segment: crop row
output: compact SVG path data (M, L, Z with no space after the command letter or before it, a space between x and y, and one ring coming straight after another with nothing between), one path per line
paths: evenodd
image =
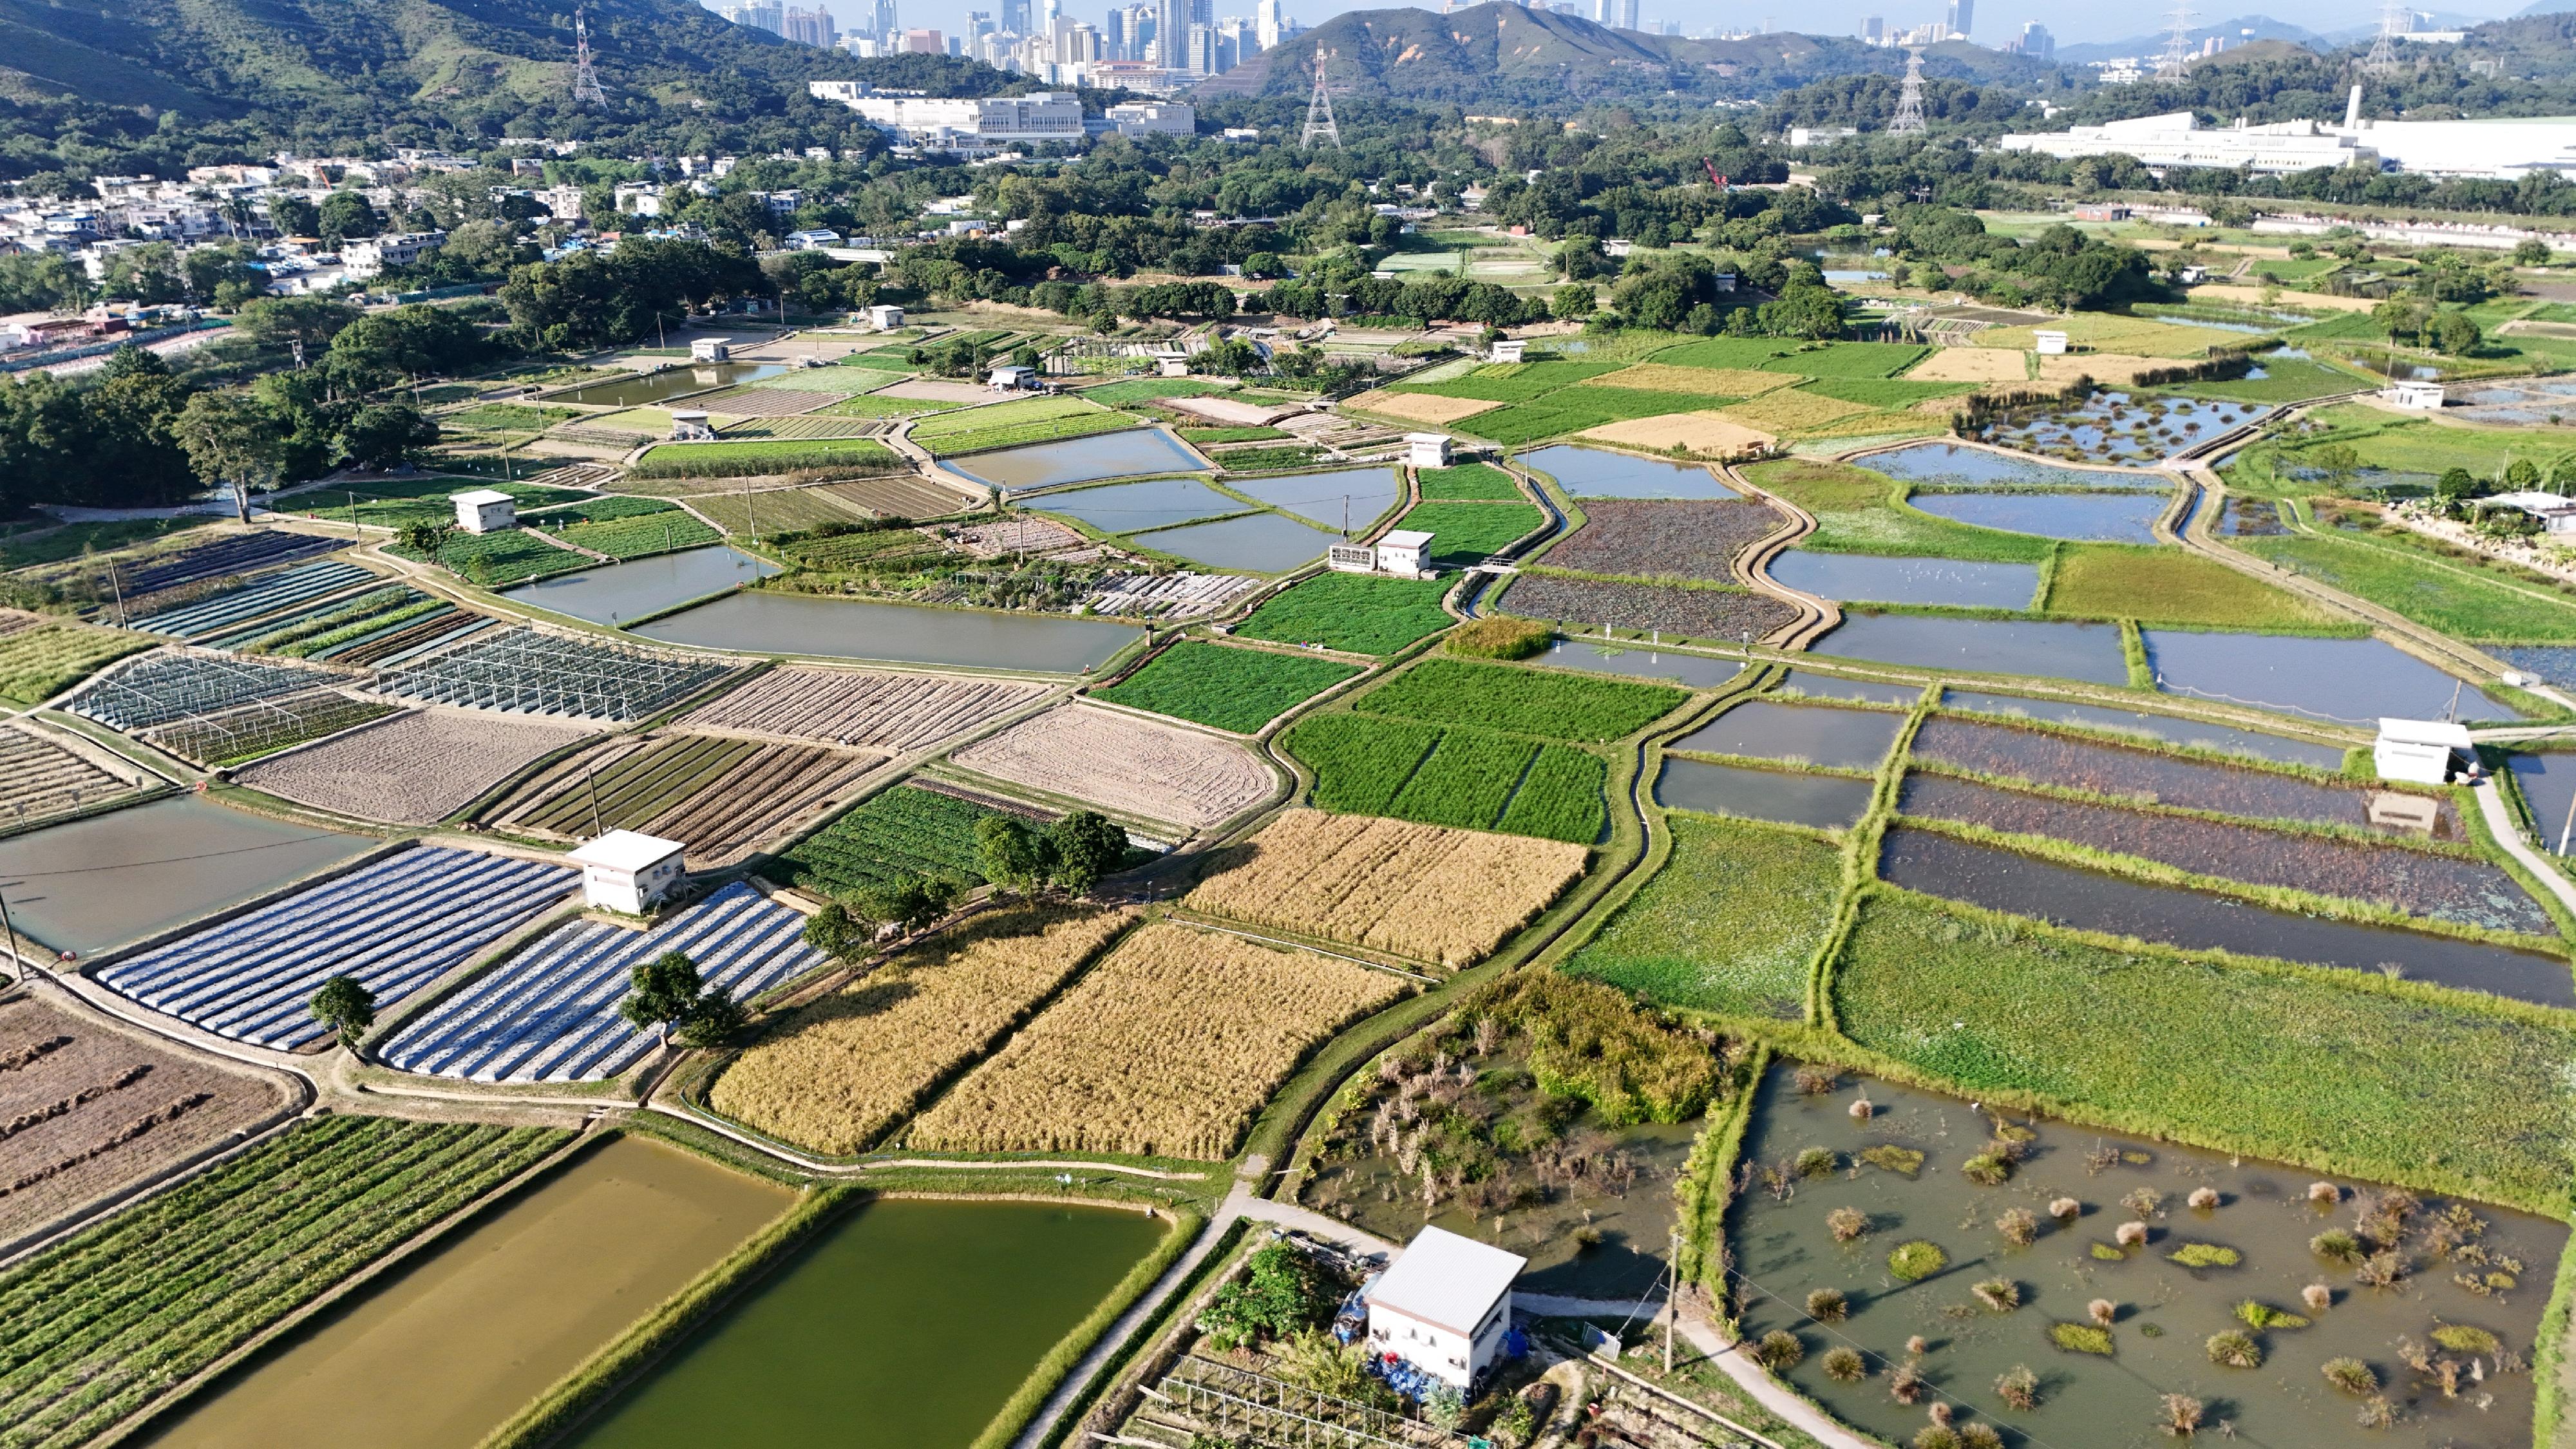
M376 579L369 571L341 561L321 561L270 573L248 584L133 621L133 628L194 642L231 632L261 618L311 603Z
M573 762L547 780L532 786L492 812L494 823L568 837L584 837L616 829L639 829L665 810L703 788L760 748L752 741L705 736L675 735L652 741L627 737Z
M396 715L313 747L249 766L239 777L244 785L354 818L426 825L445 819L532 762L581 739L588 732L581 726L550 721L417 710Z
M1595 499L1584 501L1585 524L1550 548L1541 560L1548 566L1586 573L1724 581L1733 578L1732 562L1746 547L1778 530L1786 519L1766 504L1736 501Z
M110 661L153 646L153 641L135 634L68 623L49 623L0 635L0 701L29 707L54 696Z
M1240 743L1076 703L1046 711L959 751L952 758L957 765L1013 783L1155 820L1201 829L1229 818L1266 797L1277 783L1271 770Z
M1654 632L1685 638L1733 641L1749 636L1757 640L1800 619L1797 607L1778 597L1733 587L1683 587L1586 578L1531 572L1516 578L1500 604L1508 612L1530 618Z
M1043 685L806 667L782 667L764 673L692 712L683 722L698 726L794 737L900 753L925 748L968 731L1040 697Z
M1195 642L1182 642L1158 656L1129 679L1099 693L1100 699L1241 733L1251 733L1289 709L1360 672L1357 666L1332 660Z
M427 702L531 714L571 716L626 721L649 717L720 681L737 666L699 656L676 655L525 628L515 628L382 675L378 685L384 692Z
M1455 622L1439 602L1449 586L1438 580L1414 580L1327 572L1295 586L1264 603L1234 631L1241 637L1290 644L1315 644L1358 653L1389 655Z
M864 439L790 439L665 445L650 450L627 471L631 478L716 478L778 474L802 470L843 468L872 471L897 467L903 460L882 442Z
M128 598L148 595L190 583L220 578L344 548L347 541L279 530L261 530L245 534L233 534L172 552L143 563L122 574L118 582Z
M107 799L131 790L134 786L24 729L0 728L0 824L13 825Z
M1583 844L1596 840L1605 821L1606 765L1583 750L1456 727L1442 727L1356 715L1327 714L1298 723L1283 736L1285 747L1317 775L1312 800L1324 809L1537 836Z
M246 654L275 654L298 658L307 657L321 649L388 624L416 618L446 605L404 585L392 585L357 596L316 605L284 621L273 620L252 626L252 631L226 639L222 645Z
M907 785L872 796L784 853L772 869L802 889L840 896L909 874L930 875L968 886L983 883L977 868L976 826L982 818L1003 813L957 797Z
M1674 687L1434 658L1402 674L1357 700L1359 710L1441 724L1462 724L1510 731L1543 738L1595 742L1621 738L1670 712L1687 698L1687 692Z
M494 817L505 823L574 839L604 829L626 828L688 843L695 868L716 868L734 863L819 802L824 803L880 761L878 757L794 744L680 734L636 748L640 742L620 741L604 752L605 767L592 774L593 760L573 760L524 791Z
M631 558L718 542L723 535L703 521L677 508L644 515L573 524L556 531L565 542L619 559Z
M159 748L209 767L237 764L362 724L393 712L394 706L325 688L250 703L217 713L179 719L149 731L145 737Z
M67 702L67 710L120 730L138 730L336 682L338 676L318 670L208 654L164 652L139 660L96 681Z
M915 438L935 457L949 457L968 453L1077 438L1134 427L1137 419L1115 411L1092 414L1056 417L972 431L957 431L926 440L919 439L917 423ZM960 419L978 416L983 410L945 416Z

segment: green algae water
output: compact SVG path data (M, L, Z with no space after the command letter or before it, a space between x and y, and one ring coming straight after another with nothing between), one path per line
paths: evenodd
M645 1380L609 1405L570 1441L582 1449L705 1449L709 1446L844 1446L848 1449L943 1449L970 1444L1044 1354L1095 1306L1170 1228L1169 1220L1127 1211L1028 1203L895 1200L874 1201L845 1216L682 1345Z

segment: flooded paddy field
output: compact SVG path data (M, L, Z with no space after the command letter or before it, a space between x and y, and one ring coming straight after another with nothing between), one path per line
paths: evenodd
M1115 534L1169 526L1194 520L1245 511L1245 505L1196 478L1161 478L1054 492L1029 501L1032 508L1078 520L1102 532Z
M720 544L560 575L502 593L514 602L605 625L652 613L781 572L779 566Z
M2541 680L2562 690L2576 690L2576 647L2560 646L2523 646L2498 645L2487 647L2486 651L2517 670L2532 674Z
M2142 632L2150 666L2164 692L2241 704L2345 724L2374 725L2379 716L2442 720L2456 704L2459 718L2521 718L2520 712L2452 675L2378 638L2334 638L2146 629Z
M2184 888L2134 881L1900 825L1883 837L1880 877L1901 887L2010 914L2190 949L2215 949L2388 974L2552 1006L2576 1007L2576 982L2564 957L2394 928L2319 919Z
M2505 870L2485 861L2393 844L2381 845L2161 814L2021 792L1952 777L1914 773L1903 783L1899 809L1906 815L1956 821L2006 833L2044 836L2114 853L2141 857L2201 875L2383 904L2410 914L2493 929L2548 935L2556 930L2550 916Z
M2073 541L2156 544L2153 525L2171 503L2170 493L2103 491L2090 493L2040 492L1928 492L1915 494L1906 501L1915 509L1966 525Z
M1922 485L1975 488L2116 489L2170 490L2172 478L2144 471L2072 467L2028 455L2010 454L1949 442L1924 442L1852 459L1855 465L1904 482Z
M2053 677L2124 687L2130 676L2117 624L2047 621L2014 621L1889 614L1853 614L1810 648L1817 655L1949 670Z
M1517 456L1515 462L1554 477L1569 496L1640 499L1735 499L1744 496L1718 479L1705 465L1679 463L1571 444L1556 444Z
M1340 535L1322 530L1282 513L1259 513L1133 535L1135 544L1178 556L1209 568L1264 573L1284 573L1321 556L1328 545L1340 541Z
M2377 795L2394 795L2430 818L2434 839L2463 838L2457 815L2446 798L2314 780L2170 756L2026 728L1956 718L1934 717L1918 729L1911 746L1914 757L1985 774L2183 808L2263 819L2283 819L2369 827L2379 825L2388 812L2373 807Z
M374 839L227 808L193 795L161 800L0 839L0 884L18 931L58 950L89 956L170 930L361 854L379 843Z
M1917 605L1940 605L2020 610L2031 607L2038 582L2037 564L1827 553L1792 550L1772 560L1766 568L1772 578L1790 588L1825 599Z
M1545 651L1526 662L1558 668L1673 680L1691 688L1712 688L1733 679L1745 667L1739 662L1637 645L1612 645L1577 639L1554 639Z
M2222 1422L2242 1441L2285 1449L2386 1445L2407 1449L2522 1449L2533 1440L2536 1384L2528 1366L2567 1227L2524 1213L2388 1190L2308 1171L2052 1122L2013 1123L2020 1160L1998 1186L1982 1186L1961 1169L1998 1145L1995 1121L1961 1101L1877 1080L1840 1078L1829 1091L1802 1093L1785 1066L1767 1078L1742 1150L1756 1182L1736 1198L1727 1225L1740 1270L1762 1289L1745 1297L1748 1334L1794 1333L1807 1351L1785 1377L1841 1419L1896 1444L1911 1440L1936 1400L2006 1432L2007 1443L2109 1449L2217 1441ZM1941 1250L1942 1267L1910 1281L1890 1271L1891 1252L1918 1240ZM2196 1400L2204 1418L2197 1440L2169 1437L2165 1394ZM2213 1363L2209 1341L2231 1331L2251 1341L2255 1368ZM1843 1295L1843 1317L1828 1330L1800 1309L1819 1290ZM2235 1266L2187 1267L2173 1257L2191 1244L2227 1249ZM2382 1255L2364 1270L2311 1249L2349 1236L2357 1254ZM1861 1355L1859 1378L1830 1375L1826 1350L1843 1343ZM2033 1238L2018 1247L1995 1225L2015 1211L2029 1216ZM2100 1330L2077 1352L2051 1341L2058 1324ZM1996 1387L2009 1376L2031 1406L2016 1409ZM2138 1247L2114 1241L2128 1221L2146 1233ZM2379 1400L2390 1426L2360 1427ZM2387 1287L2364 1286L2362 1272L2398 1275ZM2328 1306L2307 1304L2310 1285L2322 1285ZM1892 1390L1918 1380L1911 1406ZM2061 1198L2075 1204L2072 1218L2050 1211ZM1975 1292L2000 1280L1996 1303ZM1839 1239L1836 1219L1861 1231ZM2328 1381L2331 1362L2351 1388Z
M1966 690L1947 690L1941 702L1945 708L2075 725L2145 736L2168 744L2250 755L2267 760L2331 771L2341 770L2347 752L2340 746L2313 743L2174 716L2122 710L2078 703Z
M1856 824L1867 810L1875 788L1874 780L1841 776L1774 771L1677 758L1667 759L1653 789L1656 803L1668 807L1829 829L1844 829Z
M1904 724L1904 716L1898 713L1779 703L1756 699L1735 705L1711 723L1665 746L1669 751L1700 752L1792 761L1831 768L1876 770Z
M657 640L758 653L794 654L1074 674L1102 663L1139 636L1131 626L1095 620L869 602L770 592L745 592L635 628L636 635Z
M948 471L1012 494L1054 486L1149 474L1204 471L1207 465L1161 428L1138 428L1058 442L1001 450L944 460L942 466Z
M1227 489L1338 531L1346 525L1353 531L1362 530L1405 496L1405 486L1394 469L1381 467L1268 477L1228 477Z

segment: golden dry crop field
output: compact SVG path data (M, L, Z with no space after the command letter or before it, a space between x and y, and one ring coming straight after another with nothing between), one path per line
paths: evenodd
M1371 817L1292 809L1250 841L1251 858L1202 882L1183 902L1192 910L1460 968L1480 959L1542 910L1584 872L1587 853L1583 846Z
M914 1148L979 1152L1025 1150L1073 1151L1215 1160L1228 1156L1255 1114L1308 1050L1347 1023L1402 994L1400 978L1317 953L1273 948L1237 937L1160 922L1138 930L994 1056L919 1116L907 1139Z

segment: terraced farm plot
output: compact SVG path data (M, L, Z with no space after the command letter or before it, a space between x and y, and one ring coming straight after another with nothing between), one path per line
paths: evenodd
M148 1177L289 1109L284 1084L200 1053L176 1054L140 1033L22 997L0 1004L0 1122L6 1122L9 1165L0 1184L0 1236L15 1237L66 1211Z
M415 1017L383 1045L383 1058L397 1069L476 1082L551 1082L608 1080L635 1066L655 1044L656 1034L627 1022L619 1012L635 967L677 950L697 965L703 984L741 1003L827 964L826 956L803 942L804 915L769 901L748 885L736 881L668 916L645 932L602 922L571 922L527 945L496 969Z
M1312 803L1326 810L1385 816L1590 845L1604 828L1606 766L1598 757L1574 748L1460 728L1423 725L1366 715L1327 714L1299 722L1282 736L1282 744L1316 774Z
M822 487L808 488L776 488L689 496L690 508L732 534L768 539L780 533L807 531L822 525L859 523L875 516Z
M1564 966L1567 973L1603 981L1659 1004L1792 1021L1804 1020L1810 963L1828 935L1843 877L1839 848L1812 836L1742 822L1672 816L1666 822L1674 841L1669 859Z
M978 869L977 825L983 818L1007 812L951 794L908 784L871 796L781 854L764 872L812 894L842 897L910 875L932 876L966 887L984 884ZM1019 818L1032 819L1033 809Z
M1541 672L1509 666L1436 659L1423 662L1357 699L1356 709L1437 724L1458 724L1510 731L1544 738L1597 742L1625 737L1679 706L1688 696L1684 690L1665 686Z
M1311 644L1358 653L1388 656L1456 622L1440 605L1449 585L1439 580L1412 580L1328 572L1296 585L1260 605L1234 632L1241 637L1279 643Z
M250 583L132 621L135 629L195 642L236 631L253 621L292 610L378 578L368 570L340 561L322 561L269 573Z
M919 1116L905 1140L915 1148L962 1151L1074 1151L1221 1160L1230 1154L1259 1107L1311 1049L1344 1025L1402 995L1402 979L1319 954L1280 950L1235 937L1156 922L1130 936L997 1053Z
M210 714L182 718L146 731L142 737L156 747L209 768L237 764L378 719L394 712L395 706L326 687L257 701Z
M43 738L29 728L0 726L0 827L15 828L62 812L97 805L139 789L134 780L106 771L78 753Z
M938 458L977 451L1082 436L1134 426L1138 419L1070 395L1011 401L940 414L914 423L908 437Z
M1677 346L1654 353L1651 361L1659 365L1729 369L1760 369L1765 364L1794 350L1797 344L1750 338L1716 338Z
M246 654L302 659L320 655L340 644L452 610L453 605L401 584L368 591L354 598L315 606L286 622L271 621L252 626L252 630L220 640L221 646Z
M713 1109L760 1132L811 1151L850 1156L871 1146L967 1064L984 1055L1127 927L1128 914L1024 907L984 914L916 946L885 967L786 1016L729 1064L707 1093Z
M972 731L1044 696L1046 686L1005 681L791 666L769 670L693 711L681 721L685 725L817 741L898 754L929 748Z
M248 787L352 818L421 825L446 819L537 759L580 740L591 731L582 726L451 710L413 710L245 769L235 777Z
M1121 813L1202 829L1217 824L1268 798L1277 784L1271 770L1242 746L1231 741L1075 704L1053 709L957 752L952 759L963 768Z
M227 577L332 552L349 545L347 540L276 529L260 529L244 533L235 533L155 553L143 560L135 561L121 573L120 583L128 599L139 598L188 584Z
M536 715L629 722L660 713L712 686L742 667L729 661L667 653L522 627L477 638L448 651L381 674L374 685L379 692L422 702Z
M826 412L805 415L753 418L727 422L721 436L726 439L833 439L878 437L886 430L875 420ZM854 399L858 402L879 402L875 399Z
M1532 504L1425 502L1407 511L1395 526L1400 529L1432 532L1430 562L1439 569L1460 569L1480 562L1540 528L1547 517Z
M1200 883L1182 902L1187 909L1312 937L1346 942L1459 969L1481 960L1555 900L1588 866L1584 847L1317 810L1293 810L1282 814L1243 847L1238 860Z
M316 651L316 660L358 669L395 666L409 659L450 646L496 623L490 617L463 610L452 609L422 617L406 624Z
M1254 733L1279 715L1360 672L1359 666L1328 660L1184 640L1163 653L1126 680L1096 695L1111 702L1246 734Z
M153 647L155 641L136 634L69 623L47 623L0 634L0 703L31 707L63 691L111 661Z
M765 387L745 384L691 397L690 403L709 412L746 417L792 416L821 408L841 398L842 393Z
M1775 596L1732 587L1687 587L1584 578L1529 571L1514 580L1497 605L1506 612L1544 620L1651 632L1683 638L1733 642L1748 634L1758 640L1803 618L1797 607Z
M125 731L134 731L345 681L346 676L316 668L255 661L208 653L163 651L101 677L65 701L67 711Z
M235 917L95 970L93 979L138 1003L234 1040L289 1050L321 1042L329 1033L306 1009L313 993L334 976L349 975L373 992L380 1012L464 963L540 913L569 899L581 873L568 867L444 847L412 847Z
M627 829L688 844L692 868L713 869L730 865L855 785L883 757L803 745L689 734L670 734L654 739L624 735L549 769L485 811L483 819L507 831L564 840L586 839L608 830Z
M1592 499L1583 502L1584 524L1548 548L1538 559L1544 566L1581 572L1637 577L1732 581L1732 561L1750 545L1782 529L1787 518L1766 503L1683 500Z

